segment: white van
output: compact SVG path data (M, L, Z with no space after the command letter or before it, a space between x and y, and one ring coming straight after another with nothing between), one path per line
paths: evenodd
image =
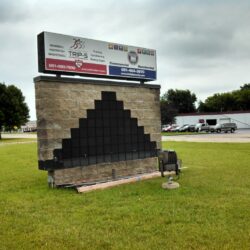
M232 133L234 133L237 128L237 125L234 123L224 123L222 124L218 124L213 127L213 131L212 129L211 132L215 132L219 133L223 131L224 132L226 133L230 131Z

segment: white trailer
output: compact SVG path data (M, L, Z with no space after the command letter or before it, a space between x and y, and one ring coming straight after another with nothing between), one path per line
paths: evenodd
M185 124L189 124L206 123L210 125L213 125L227 123L236 123L238 129L243 129L250 128L250 111L242 111L240 112L227 112L207 113L197 113L181 114L175 117L176 119L176 123L180 126L184 125Z

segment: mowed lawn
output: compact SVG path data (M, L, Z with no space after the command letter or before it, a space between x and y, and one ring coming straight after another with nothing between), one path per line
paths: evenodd
M182 160L185 167L179 180L181 188L174 190L163 190L160 185L166 180L161 178L121 186L110 189L82 194L77 194L74 190L58 189L48 189L47 184L47 173L37 169L37 150L36 143L12 145L4 145L0 147L0 249L165 249L250 249L250 144L197 143L179 142L164 142L164 148L175 149Z

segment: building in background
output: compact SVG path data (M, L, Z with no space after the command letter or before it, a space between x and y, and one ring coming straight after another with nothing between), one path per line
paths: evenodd
M243 129L250 128L250 111L235 111L233 112L224 112L204 113L197 113L179 114L176 118L176 125L177 123L180 127L181 126L185 124L189 124L206 123L210 125L213 125L225 123L236 123L238 129Z
M37 121L30 121L25 124L26 125L21 126L21 132L36 132L37 130Z

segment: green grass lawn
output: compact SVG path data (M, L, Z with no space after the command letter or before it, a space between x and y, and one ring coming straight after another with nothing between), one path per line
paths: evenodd
M46 172L37 170L36 144L7 145L0 147L0 249L165 249L250 249L250 144L197 143L179 142L164 142L164 148L175 149L187 168L183 172L179 181L181 188L174 190L162 190L161 185L165 179L160 178L117 187L110 189L82 194L77 194L74 190L56 189L48 189L47 184L47 177Z

